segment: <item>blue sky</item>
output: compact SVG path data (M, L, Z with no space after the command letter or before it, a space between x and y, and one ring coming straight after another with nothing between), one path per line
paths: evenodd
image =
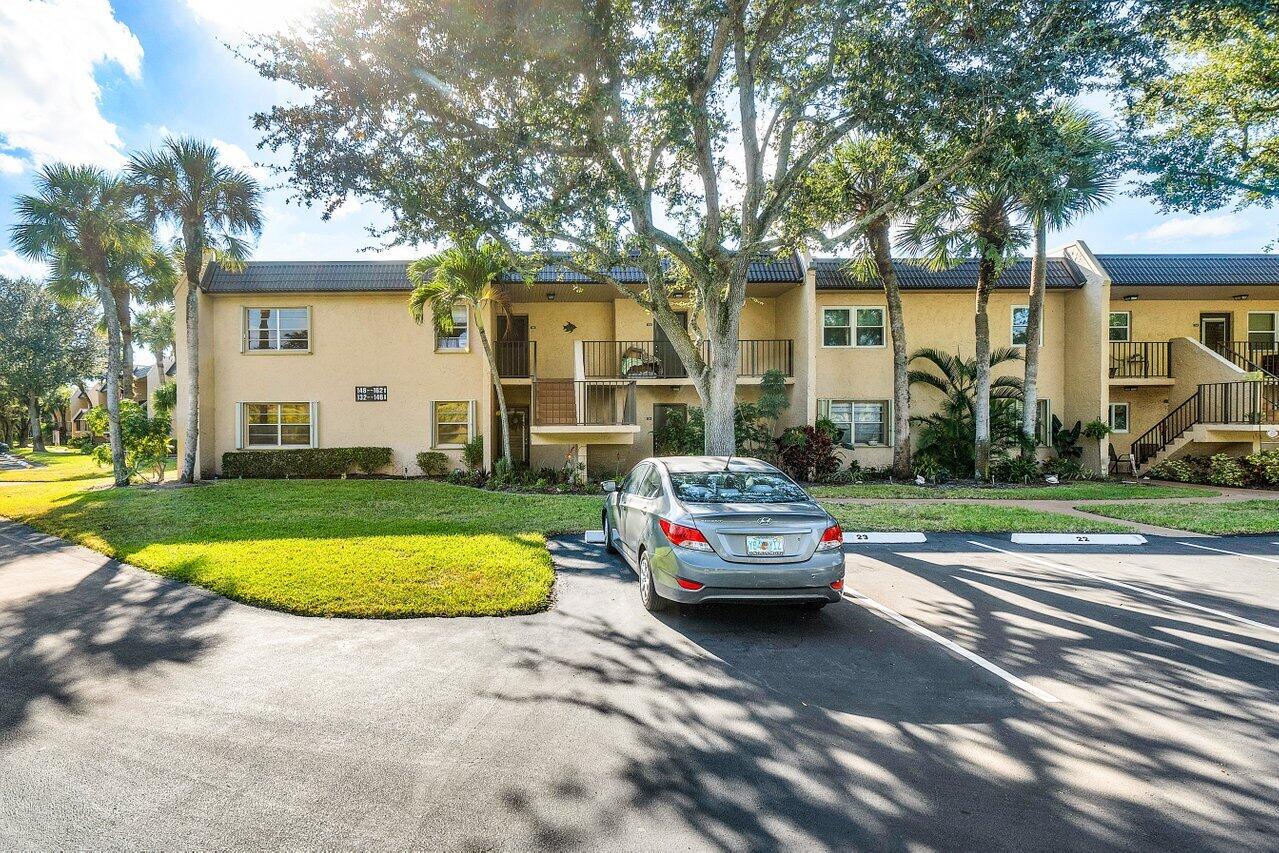
M156 144L167 132L197 135L218 142L228 160L247 168L270 157L256 148L259 138L251 123L252 114L288 97L285 87L264 80L225 45L244 41L246 21L255 29L269 29L289 14L303 14L314 0L3 0L0 4L0 236L0 272L18 273L34 271L6 245L14 195L28 191L35 166L53 159L89 160L107 165L118 164L127 151ZM1096 252L1257 252L1279 234L1279 212L1258 209L1160 216L1150 203L1123 194L1106 208L1080 221L1053 242L1085 239ZM283 190L268 194L266 231L254 257L261 259L349 259L372 242L363 229L380 215L368 206L351 205L326 223L317 212L287 204ZM378 256L408 257L408 249Z

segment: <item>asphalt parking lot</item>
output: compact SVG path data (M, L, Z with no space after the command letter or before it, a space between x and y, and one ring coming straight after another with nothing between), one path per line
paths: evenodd
M706 607L651 616L641 609L630 570L577 537L551 543L560 572L553 609L527 618L382 621L307 620L250 608L131 569L15 525L0 522L0 847L31 849L79 847L331 847L469 849L1274 849L1279 820L1279 537L1163 540L1132 548L1022 548L994 536L932 536L926 545L848 546L848 599L813 615L784 607Z

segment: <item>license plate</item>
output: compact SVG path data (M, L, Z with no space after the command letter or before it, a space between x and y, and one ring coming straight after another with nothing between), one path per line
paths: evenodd
M748 555L761 556L768 556L779 555L783 553L783 536L746 536L746 546Z

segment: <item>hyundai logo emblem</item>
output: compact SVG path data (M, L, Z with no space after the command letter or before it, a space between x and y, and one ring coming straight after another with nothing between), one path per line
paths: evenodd
M772 523L771 517L762 517L758 519L757 523L761 525L768 525Z

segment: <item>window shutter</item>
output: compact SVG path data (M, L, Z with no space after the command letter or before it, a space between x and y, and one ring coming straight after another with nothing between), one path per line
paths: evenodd
M309 405L310 409L310 447L315 448L319 446L318 437L318 401L311 401Z
M243 450L245 443L244 416L244 402L235 402L235 446L236 450Z
M427 405L428 409L428 446L434 449L437 445L436 439L435 418L435 401L428 401Z
M477 400L470 400L468 404L468 438L473 440L478 431L477 426Z
M895 426L894 403L892 399L885 401L884 409L886 421L885 426L886 445L890 447L895 446Z
M819 398L817 402L817 419L830 419L830 399L821 399Z

